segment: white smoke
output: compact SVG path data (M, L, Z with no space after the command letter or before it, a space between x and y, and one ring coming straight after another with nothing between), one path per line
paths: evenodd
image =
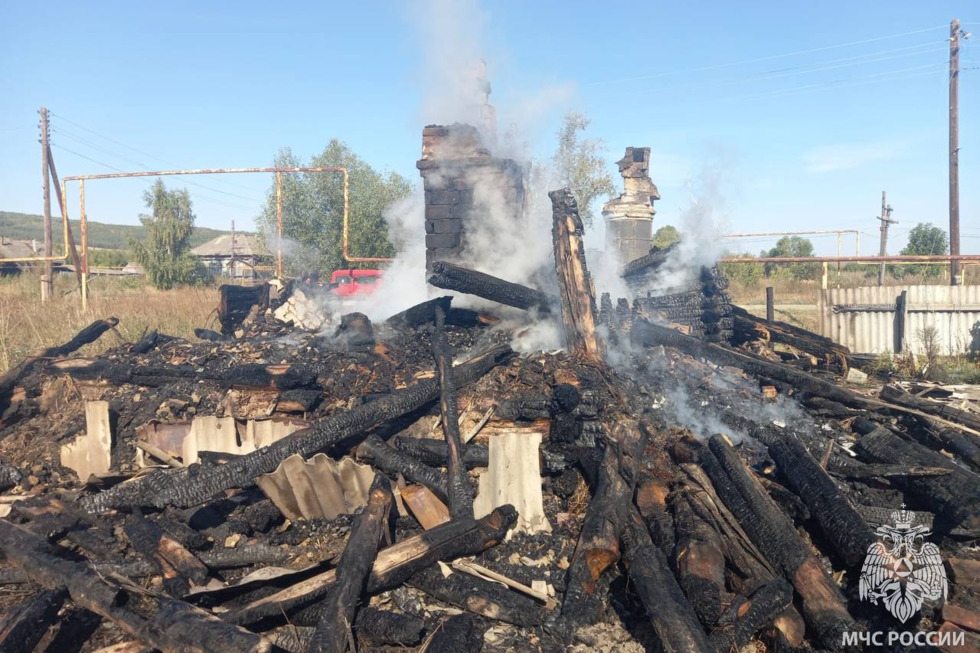
M722 188L726 180L727 166L715 163L702 168L698 175L688 182L689 204L682 214L680 228L682 239L668 254L666 260L659 268L655 276L643 289L651 291L655 294L664 294L687 290L696 282L701 266L711 267L720 259L724 252L722 236L727 218Z
M434 296L429 285L423 282L425 278L424 203L421 193L416 192L388 207L383 214L388 227L389 238L398 253L395 259L386 269L383 281L365 303L362 311L373 321L380 321Z

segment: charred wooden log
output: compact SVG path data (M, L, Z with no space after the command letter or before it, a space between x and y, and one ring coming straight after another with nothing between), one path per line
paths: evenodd
M690 506L687 492L681 491L674 493L671 498L676 536L676 543L674 551L674 564L680 585L700 621L707 629L716 627L723 611L723 605L728 603L730 595L725 588L725 558L720 536L709 523L699 518Z
M969 463L975 472L980 472L980 441L977 437L952 428L947 427L933 420L921 420L927 424L930 431L943 445L947 449Z
M719 536L715 539L720 545L730 572L728 582L734 590L746 596L754 591L760 584L769 582L777 577L777 572L754 544L716 493L710 480L699 466L687 463L679 465L687 477L682 489L686 497L691 516L709 526Z
M628 521L632 496L632 485L626 478L633 479L632 462L637 453L643 451L649 433L634 421L624 419L615 425L596 475L595 489L584 519L581 532L566 575L566 586L558 630L563 632L567 627L594 623L601 613L599 582L602 573L617 563L620 557L620 537Z
M772 623L782 611L792 605L792 587L783 579L775 579L761 587L750 597L733 607L733 618L711 632L708 641L710 648L717 653L724 653L732 651L741 651L750 641L756 632Z
M822 361L823 366L840 374L846 374L849 367L850 350L831 339L783 322L771 322L753 315L741 307L732 306L734 321L735 344L760 339L770 342L784 344L817 357Z
M886 385L881 388L880 396L882 400L898 405L924 412L967 427L976 431L980 431L980 416L974 413L910 394L896 386Z
M896 465L938 467L951 470L950 474L942 476L913 476L895 480L899 485L925 502L929 509L936 514L934 528L937 532L947 533L959 528L974 536L980 535L980 477L957 466L944 456L916 443L907 441L897 436L883 426L858 440L857 449L876 462Z
M68 341L61 345L41 349L26 358L19 364L7 372L0 376L0 415L4 412L9 404L10 394L14 387L34 366L39 360L57 357L65 356L76 351L85 345L92 343L99 339L104 333L118 325L119 321L115 316L109 318L95 321L80 331Z
M48 589L67 588L73 603L112 621L124 631L166 653L230 653L235 652L265 653L272 650L271 644L257 635L222 621L191 605L161 596L152 596L154 606L136 611L123 589L108 584L99 574L83 563L72 562L58 555L58 550L40 538L5 521L0 521L0 547L8 560L25 572L31 580Z
M428 488L443 502L448 502L448 481L447 476L443 471L429 466L411 456L389 446L375 434L371 434L357 447L357 457L388 474L395 476L402 474L408 481L421 484Z
M81 505L86 511L99 512L123 506L190 507L204 502L226 489L251 485L257 476L274 471L284 459L294 454L309 456L330 446L356 438L372 427L416 410L434 400L439 394L438 381L427 379L377 400L357 407L349 411L328 417L267 446L217 467L192 466L184 469L160 470L81 500ZM465 385L481 377L512 353L508 346L498 346L486 351L454 369L458 385Z
M525 310L535 309L544 313L550 312L557 303L555 298L543 292L458 265L448 262L438 261L432 264L432 274L428 280L430 284L442 289L456 291Z
M437 306L447 313L451 308L452 296L441 296L415 305L388 318L385 323L390 326L412 328L417 328L425 324L435 324L435 311Z
M349 648L357 649L352 641L354 620L358 601L363 592L376 557L379 544L392 499L387 479L381 475L376 475L366 506L354 521L348 541L335 572L336 580L321 603L322 616L316 628L310 648L311 653L342 653Z
M42 591L14 608L8 611L0 622L0 653L31 653L50 627L55 623L58 614L69 593L62 588Z
M598 317L593 285L586 263L583 238L584 229L575 199L568 188L549 193L553 209L553 234L555 262L560 291L559 300L567 346L570 353L601 361L604 355L603 345L596 332Z
M484 634L489 627L489 622L485 619L470 613L462 613L448 618L439 625L428 642L425 648L426 653L458 653L462 651L475 651L480 650L483 644Z
M130 352L139 355L145 354L164 343L174 340L174 338L165 334L161 334L157 331L153 330L141 337L142 338L130 347Z
M406 436L396 436L392 441L396 449L410 456L431 467L445 466L448 455L448 448L445 442L439 440ZM461 460L467 469L489 466L489 450L487 445L470 442L463 448ZM574 464L574 460L560 452L546 451L541 450L540 463L542 472L549 474L558 474L564 471Z
M220 301L218 309L218 317L222 334L231 335L243 322L254 305L263 311L269 306L270 284L263 283L257 286L241 286L226 284L219 287Z
M423 620L414 616L365 606L357 611L353 627L359 642L366 643L375 646L414 646L420 640L425 624ZM307 653L311 645L315 628L299 625L293 617L290 624L278 631L274 640L276 645L288 651L299 653Z
M811 514L820 525L824 534L847 565L854 567L860 565L867 553L868 547L876 541L875 535L834 481L799 441L790 433L781 438L763 438L773 459L779 467L781 476L808 507Z
M848 406L870 410L881 408L884 404L861 396L828 382L784 364L770 361L715 344L702 341L669 328L653 324L643 319L636 319L631 334L632 341L636 344L647 346L663 345L675 348L687 354L704 357L715 363L739 368L749 374L767 377L788 383L797 389L835 401Z
M803 436L792 425L782 428L769 423L760 422L727 411L722 414L722 421L736 428L743 429L766 445L770 455L779 468L780 474L792 491L802 500L832 546L848 566L859 566L863 560L869 547L876 539L872 530L821 465L807 450L801 442Z
M800 537L793 524L766 493L724 438L717 436L710 439L709 448L700 447L700 463L711 480L718 494L762 553L774 564L793 585L802 600L803 616L822 644L828 649L837 650L842 646L842 632L855 629L856 625L847 611L840 591Z
M134 514L128 518L124 526L124 530L133 547L149 562L156 567L158 573L162 575L164 588L172 597L182 597L189 593L192 584L203 585L208 575L208 568L179 542L162 531L157 525L138 514Z
M489 515L479 520L469 519L448 522L416 536L401 541L380 551L368 579L366 592L373 593L396 587L418 572L441 560L476 554L499 543L516 522L517 514L512 506L507 505L496 509ZM285 613L308 606L324 595L336 580L335 570L329 570L226 614L224 618L233 623L242 624L252 623L264 618L280 616Z
M341 316L341 321L334 333L334 341L349 352L370 352L375 346L374 330L370 320L367 316L359 312L354 312Z
M450 512L454 519L470 517L473 513L473 489L465 468L461 460L461 437L459 431L458 405L453 377L453 355L445 330L445 314L438 306L436 312L436 329L432 339L432 351L436 366L437 377L440 384L440 406L442 426L447 447L447 496Z
M651 540L642 519L636 510L631 510L623 536L624 560L629 576L646 610L652 624L666 653L673 653L708 650L707 637L684 593L671 570L665 555Z
M408 584L443 602L486 617L524 627L539 627L544 621L549 612L532 598L508 589L499 583L487 581L465 573L453 573L445 578L438 566L434 565L408 579Z
M116 385L131 384L149 387L159 387L182 381L209 381L223 387L254 388L271 388L285 391L295 389L308 388L316 384L316 374L300 366L282 365L243 364L226 369L199 369L193 366L137 366L127 363L115 363L104 360L93 360L86 363L74 360L68 367L55 364L47 368L53 371L66 373L75 379L95 381L108 381Z
M660 481L650 478L642 478L637 486L635 494L635 503L651 537L654 544L662 551L667 553L673 550L676 536L674 531L673 520L667 508L668 487Z

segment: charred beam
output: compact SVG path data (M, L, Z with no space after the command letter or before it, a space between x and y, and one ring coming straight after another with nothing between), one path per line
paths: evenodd
M715 436L710 439L708 448L700 447L700 462L713 484L718 494L762 553L774 564L793 585L802 600L803 617L825 647L837 651L842 646L842 632L855 629L856 625L846 610L843 597L835 584L797 532L792 522L768 495L723 437Z
M336 581L328 591L321 604L323 614L316 628L310 648L311 653L345 653L352 637L357 604L364 590L377 554L379 544L392 499L392 495L386 477L377 474L370 492L367 505L354 521L348 541L335 572Z
M432 566L409 579L408 584L441 601L479 615L523 627L536 627L543 623L548 613L541 605L532 598L508 589L499 583L487 581L465 573L452 573L445 578L438 566Z
M58 614L68 595L66 590L60 588L43 591L7 612L0 623L0 653L31 653L50 627L55 623Z
M427 279L430 284L442 289L455 291L476 296L520 309L529 310L535 309L544 313L552 312L557 300L543 292L458 265L437 260L432 267L433 274Z
M396 587L419 571L439 561L478 553L499 543L516 522L517 514L512 506L507 505L496 509L489 515L479 520L471 519L451 521L383 549L375 561L365 589L369 594ZM224 617L233 623L246 624L308 606L324 595L336 581L336 570L329 570L269 596L257 600L238 610L229 613Z
M442 502L448 502L447 475L441 470L430 467L411 456L389 446L377 434L371 434L357 447L357 458L366 462L392 476L403 475L407 481L420 484L430 489Z
M568 188L549 193L553 209L553 235L555 263L560 292L559 299L567 346L570 353L601 361L604 355L604 347L596 332L598 317L593 285L586 263L583 238L584 228L575 199Z
M447 496L451 516L455 519L470 517L473 513L473 489L461 458L462 447L459 426L458 406L452 366L453 355L445 330L445 315L441 308L436 308L436 330L432 337L432 351L436 366L437 377L440 384L440 406L443 431L447 448Z
M935 531L947 533L956 528L960 528L975 536L980 533L980 477L957 466L946 457L919 444L902 439L884 427L880 427L859 440L857 445L858 451L870 457L874 462L894 465L939 467L950 470L950 474L942 476L913 476L894 480L900 486L928 504L930 511L936 512Z
M76 351L82 347L99 339L104 333L118 325L119 321L115 316L109 318L95 321L80 331L68 341L61 345L41 349L26 358L19 364L12 369L0 376L0 415L6 410L9 400L9 396L15 385L32 369L37 361L50 358L65 356Z
M153 607L143 606L139 614L131 605L137 603L122 588L108 584L99 574L84 563L72 562L60 556L57 549L42 539L5 521L0 521L0 547L8 560L25 572L31 580L48 589L67 588L73 603L113 622L125 632L166 653L230 653L235 652L266 653L272 650L271 644L257 635L226 623L191 605L162 596L149 595Z

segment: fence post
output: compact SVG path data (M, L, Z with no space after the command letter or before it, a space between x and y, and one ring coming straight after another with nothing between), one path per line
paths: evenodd
M774 288L770 286L766 288L766 319L768 323L774 322Z
M896 353L904 353L907 349L908 344L907 339L907 318L908 314L907 297L907 290L903 290L896 300L896 309L894 330L895 334L895 349Z

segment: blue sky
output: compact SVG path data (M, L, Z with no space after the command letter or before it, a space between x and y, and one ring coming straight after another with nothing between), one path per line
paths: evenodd
M425 0L420 2L291 2L46 3L43 16L29 3L6 2L0 12L0 209L37 213L42 209L36 108L45 104L52 112L54 153L61 175L142 169L264 166L286 145L305 158L320 150L332 136L342 139L372 164L416 180L421 126L438 118L432 105L444 70L473 55L486 57L502 126L517 122L536 159L550 157L562 113L578 109L593 119L588 134L605 140L611 172L626 145L653 147L653 176L662 193L656 224L680 224L693 195L708 197L728 232L860 228L862 252L876 251L880 191L886 190L897 221L890 250L896 253L917 221L947 226L947 72L949 20L956 17L979 36L963 43L960 78L962 250L980 252L980 3L897 0L885 2L550 2ZM250 228L271 180L263 177L194 178L190 187L201 226ZM91 182L86 189L90 218L122 224L136 224L146 180ZM821 254L837 251L833 237L814 240ZM744 241L740 246L755 252L772 242Z

